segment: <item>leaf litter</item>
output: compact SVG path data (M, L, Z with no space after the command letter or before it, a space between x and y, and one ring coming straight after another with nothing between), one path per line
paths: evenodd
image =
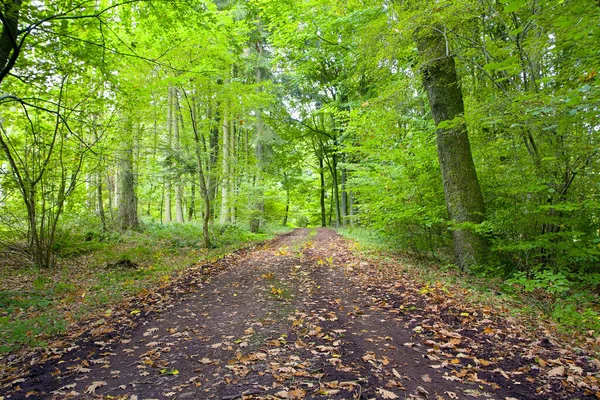
M308 229L299 229L253 249L237 252L213 264L195 266L180 277L130 300L107 314L72 329L70 335L55 340L45 351L30 354L5 368L0 383L0 399L90 397L120 399L143 398L290 399L318 398L327 399L376 398L455 399L459 398L538 399L599 398L598 361L593 354L561 342L546 328L531 332L516 318L508 318L505 308L471 304L463 293L451 291L439 282L423 286L409 276L397 261L375 261L353 251L353 245L329 229L321 229L309 240Z

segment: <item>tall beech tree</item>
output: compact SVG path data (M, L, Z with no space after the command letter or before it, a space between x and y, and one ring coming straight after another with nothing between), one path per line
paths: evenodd
M454 59L448 47L448 42L442 26L434 26L429 28L422 28L416 34L419 52L422 60L422 68L423 82L427 92L432 115L437 127L436 134L437 150L441 168L446 204L449 216L453 224L452 231L455 255L461 268L467 269L473 265L483 265L488 246L484 238L474 230L472 224L480 224L485 218L485 206L474 164L466 125L464 121L464 106L462 93L458 79Z

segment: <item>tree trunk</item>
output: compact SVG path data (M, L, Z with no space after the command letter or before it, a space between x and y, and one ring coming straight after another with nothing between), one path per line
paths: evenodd
M337 155L335 150L332 155L332 161L331 165L332 169L331 174L332 174L333 196L333 204L335 208L336 223L336 227L341 227L341 217L340 202L339 189L337 167ZM337 146L337 143L334 144Z
M229 222L229 179L230 181L229 171L229 121L226 113L224 112L222 124L222 133L223 131L222 140L222 172L221 195L221 205L219 221L222 226Z
M106 174L107 194L108 204L108 208L111 220L113 223L115 218L114 213L114 205L113 201L115 188L114 190L114 184L113 179L110 174L108 170L107 170Z
M346 187L347 176L347 172L346 168L342 168L341 175L341 207L342 221L342 225L346 225L348 218L348 195Z
M189 202L188 215L188 221L192 221L195 213L195 206L196 186L193 180L191 186Z
M4 6L2 12L3 16L2 25L3 29L0 38L0 83L7 76L14 66L20 51L18 35L19 31L18 26L22 4L22 0L8 0L3 2Z
M198 126L196 105L196 101L193 97L190 101L188 98L187 102L189 109L191 123L191 127L194 134L194 141L198 175L201 196L204 202L203 223L203 241L204 247L209 248L211 247L211 242L209 228L212 215L211 200L212 196L211 191L210 182L203 163L202 148L202 144L203 138L200 134ZM209 160L207 164L210 166L211 161Z
M485 207L473 160L465 122L463 118L464 107L461 89L458 81L454 58L447 51L447 43L441 28L434 27L418 33L418 50L423 62L422 72L424 85L426 89L433 118L437 126L443 121L448 121L450 125L437 130L437 148L441 169L447 209L452 222L456 224L477 224L483 221L485 214ZM474 232L472 227L455 226L452 232L455 256L460 267L467 270L472 266L482 264L488 249L488 244L482 236Z
M237 210L235 205L236 199L236 183L234 178L237 172L235 168L236 163L236 137L237 135L235 122L233 118L230 119L229 140L229 153L230 159L228 175L229 190L228 188L229 196L229 221L232 225L236 223L236 212Z
M106 218L103 201L103 195L102 176L99 171L96 176L96 180L97 186L96 188L97 210L101 220L102 226L103 231L106 231L107 227L106 226Z
M325 188L324 171L324 167L323 158L319 156L319 164L320 186L320 197L321 219L321 226L326 228L326 219L325 196Z
M124 230L139 228L139 221L137 215L137 200L135 192L135 180L133 164L133 129L131 119L127 118L122 147L119 153L119 175L120 181L118 186L119 194L119 201L118 205L119 215L119 227Z
M180 127L183 131L183 125L180 121L182 122L178 90L175 86L172 89L173 102L174 110L172 115L174 116L173 121L173 127L174 151L177 156L181 152L180 137ZM179 224L184 222L183 202L183 186L181 172L177 172L175 178L175 194L176 220Z
M173 88L169 85L168 92L167 123L167 160L167 164L164 178L165 180L165 222L172 222L172 203L171 199L172 185L171 157L169 153L171 150L172 145L173 123L174 116L173 115Z
M286 194L286 203L285 212L282 224L283 226L287 226L289 212L290 200L290 192L288 179L287 174L284 170L283 174L284 178L284 186Z

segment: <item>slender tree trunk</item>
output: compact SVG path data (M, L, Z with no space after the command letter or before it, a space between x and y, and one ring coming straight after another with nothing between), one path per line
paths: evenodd
M177 155L181 152L180 135L180 128L183 129L181 114L178 89L174 87L172 88L173 103L174 109L173 128L174 150ZM183 201L183 184L181 175L178 171L175 178L176 179L175 186L175 196L176 220L179 224L184 222Z
M290 195L289 184L287 174L284 170L283 176L284 174L284 186L286 194L286 204L284 216L282 224L283 226L287 226L289 212L290 200Z
M115 219L114 212L113 200L114 194L113 195L114 190L114 187L113 180L108 170L107 170L106 174L107 192L109 215L110 213L111 222L114 222L114 217Z
M137 200L135 192L135 179L133 163L134 145L133 135L134 135L132 123L129 116L125 124L124 140L119 155L119 175L120 179L119 188L119 201L118 205L119 213L119 227L124 230L129 229L135 229L139 228L139 222L137 214Z
M341 175L341 207L342 221L342 225L346 225L348 218L348 195L346 187L347 176L347 172L346 168L342 168Z
M290 202L290 198L289 191L286 191L286 203L285 212L282 224L283 226L287 226L288 218L289 214Z
M203 240L205 248L211 248L211 243L209 225L212 217L211 212L211 199L212 195L208 177L204 166L202 154L202 147L203 136L200 134L197 119L197 108L196 101L193 97L188 103L192 130L194 134L194 141L198 175L201 196L204 202L203 223ZM210 166L210 159L208 163Z
M320 197L321 219L321 226L326 228L326 219L325 196L325 186L324 171L324 167L323 158L319 156L319 164L320 186Z
M195 211L195 207L196 187L194 181L192 181L190 191L189 205L188 212L188 221L192 221L194 217Z
M216 179L218 167L219 144L220 128L221 120L219 112L219 104L216 104L209 112L214 124L211 126L208 143L209 145L209 162L207 166L207 172L206 176L207 180L207 184L211 191L211 204L213 208L217 197L217 186L214 182ZM213 210L211 214L215 215L217 210Z
M341 220L340 198L339 193L339 189L337 165L337 153L334 151L332 155L332 172L333 198L335 210L336 222L336 227L340 227L342 225Z
M221 205L219 222L222 226L229 222L229 182L230 178L229 169L229 141L230 135L229 128L229 120L226 112L223 113L222 130L222 172L221 195Z
M107 227L106 226L106 218L103 201L103 194L102 177L99 171L96 176L96 190L97 212L100 217L103 231L106 231Z
M484 202L473 161L467 130L463 119L464 107L462 95L457 76L454 59L447 51L447 43L441 28L432 28L418 33L418 49L423 62L423 79L434 121L438 125L443 121L452 121L451 126L437 130L437 148L442 174L447 209L451 220L456 224L472 223L477 224L483 221L485 214ZM452 230L455 253L459 266L464 269L483 263L488 247L486 240L480 235L474 232L472 227L466 228L459 225Z
M165 180L165 222L170 223L172 220L172 203L171 199L172 185L171 156L169 153L172 149L173 120L174 119L173 112L173 88L169 85L168 92L167 124L167 156L168 154L167 166L164 178Z
M230 158L229 167L229 181L228 179L229 189L228 188L230 204L229 207L229 221L232 225L236 223L236 208L235 204L236 200L236 181L234 178L237 172L235 168L236 162L234 162L236 159L236 152L237 148L236 143L236 139L237 135L236 126L234 119L230 119L230 123L229 136L230 134L229 143L230 148L229 151Z

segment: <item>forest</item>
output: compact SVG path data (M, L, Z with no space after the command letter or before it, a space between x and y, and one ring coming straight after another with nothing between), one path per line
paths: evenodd
M172 270L180 271L200 259L210 259L293 228L328 227L380 250L425 260L466 278L491 284L499 294L524 297L525 306L570 329L600 331L600 2L576 0L171 0L4 0L0 8L0 253L0 333L0 352L7 353L25 345L37 346L91 311L105 313L119 299L168 281ZM58 304L88 303L72 312L54 308Z

